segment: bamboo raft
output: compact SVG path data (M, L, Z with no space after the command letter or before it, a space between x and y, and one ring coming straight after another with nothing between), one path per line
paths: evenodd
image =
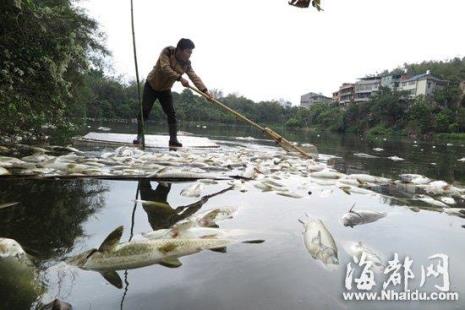
M86 135L72 138L73 144L77 146L106 146L110 147L129 146L134 146L133 144L134 134L91 132ZM217 148L220 146L209 139L204 137L184 136L177 136L183 145L183 148ZM145 135L145 146L149 148L168 148L169 135Z

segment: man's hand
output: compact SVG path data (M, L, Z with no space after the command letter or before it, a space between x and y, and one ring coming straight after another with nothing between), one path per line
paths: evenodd
M181 84L185 87L189 87L189 83L188 80L185 79L181 77L180 80Z
M207 100L212 101L213 101L214 97L207 89L206 91L202 92L206 95L207 99Z

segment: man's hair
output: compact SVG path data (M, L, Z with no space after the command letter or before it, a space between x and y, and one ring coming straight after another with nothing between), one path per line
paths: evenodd
M194 43L190 39L184 38L181 38L177 44L177 49L181 50L190 49L194 49L195 47Z

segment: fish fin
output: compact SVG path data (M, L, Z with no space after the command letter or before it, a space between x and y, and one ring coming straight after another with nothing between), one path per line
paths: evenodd
M354 203L351 208L350 208L348 212L354 212L352 211L355 206L356 203Z
M102 243L99 248L98 251L103 252L111 251L119 242L122 236L123 230L123 226L118 226L114 231L110 233Z
M108 271L106 272L101 272L100 274L102 275L104 279L117 288L120 289L124 286L120 277L116 271Z
M343 192L349 195L351 195L351 194L347 187L339 187Z
M168 268L177 268L181 266L182 266L182 264L179 260L178 258L174 257L167 257L158 263L161 265Z
M178 244L173 242L169 242L164 245L158 248L159 251L165 254L166 254L174 250L178 247Z
M242 243L254 244L258 244L266 242L264 241L266 240L257 239L255 240L250 240L242 241Z
M210 249L211 251L221 253L227 253L227 248L225 247L221 247L217 248L214 248Z

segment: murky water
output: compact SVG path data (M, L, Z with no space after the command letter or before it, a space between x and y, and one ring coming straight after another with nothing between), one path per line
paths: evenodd
M235 244L228 247L226 253L207 251L180 258L182 267L171 268L155 265L118 272L124 287L119 289L112 285L97 272L83 270L60 263L65 258L99 246L109 233L120 225L124 226L123 241L144 232L167 227L187 216L175 208L194 203L200 199L183 197L179 192L191 183L171 183L87 180L72 181L0 180L1 201L19 201L20 205L0 210L0 236L16 239L34 259L38 269L14 272L6 267L0 270L0 309L29 309L38 300L48 302L56 298L72 304L75 309L372 309L465 309L465 269L463 265L465 258L465 219L439 212L420 203L418 210L400 196L395 199L374 192L347 194L336 186L307 185L297 178L289 178L285 184L305 197L297 199L277 195L248 186L247 192L227 191L189 209L191 213L227 206L239 207L235 218L218 222L221 228L247 229L266 241L261 244ZM379 141L373 144L354 136L292 133L285 133L291 140L315 144L327 164L344 173L365 173L397 179L400 173L417 173L465 187L465 163L457 161L465 155L464 142L442 141L415 144L411 141ZM434 293L444 280L444 274L425 276L425 284L421 288L422 267L438 261L428 258L441 252L449 257L450 291L459 293L459 301L424 302L344 301L342 293L348 291L345 287L347 264L357 265L346 251L347 244L359 241L377 251L386 263L397 253L402 264L406 256L413 260L411 268L415 277L407 282L410 288ZM305 247L302 234L305 228L297 221L306 215L322 220L337 244L339 263L335 268L328 268L312 257ZM261 136L256 131L244 128L209 127L205 129L195 127L181 129L227 143L222 147L233 148L250 143L233 137ZM342 225L341 218L355 202L358 209L368 209L387 213L386 217L375 222L350 228ZM167 203L163 209L135 205L136 194L141 199ZM390 274L374 273L375 286L368 291L379 292ZM202 194L212 194L229 186L224 182L207 186ZM114 131L123 132L130 128L113 125ZM357 157L353 153L365 153L378 158ZM397 162L386 158L394 155L406 160ZM400 287L404 287L404 269L400 269L402 277ZM361 269L355 269L354 279L360 276ZM253 141L257 143L271 144L263 141ZM384 148L377 152L374 147Z

